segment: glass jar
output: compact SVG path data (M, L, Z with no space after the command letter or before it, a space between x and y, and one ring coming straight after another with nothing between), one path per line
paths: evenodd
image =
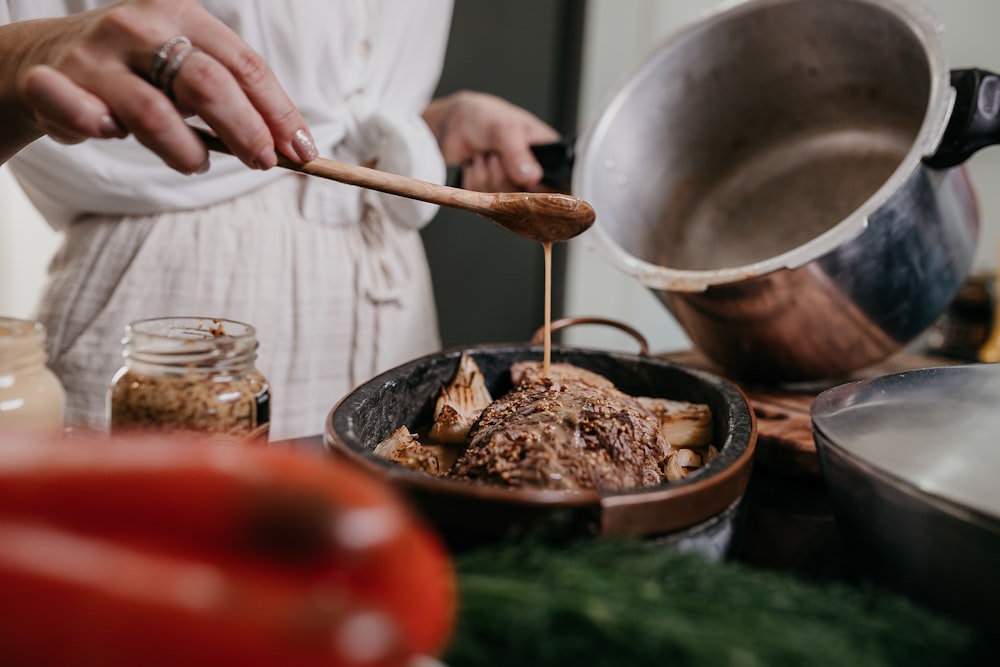
M212 434L212 439L266 442L269 430L270 394L268 382L255 366L258 345L255 329L250 325L229 320L191 317L171 317L137 321L127 326L123 346L124 365L113 378L108 396L108 411L111 434L140 431L168 431L189 433Z
M60 381L46 365L47 357L45 349L46 331L42 324L28 320L0 317L0 428L5 429L11 428L36 430L61 431L64 427L65 393Z

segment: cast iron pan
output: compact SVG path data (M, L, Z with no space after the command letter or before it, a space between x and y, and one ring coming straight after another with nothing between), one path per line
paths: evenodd
M737 501L746 490L756 439L756 420L746 398L736 386L714 375L651 356L553 346L552 362L567 362L604 375L626 393L708 404L713 412L715 441L720 455L708 465L680 481L629 491L604 493L519 489L434 477L373 456L373 447L404 423L412 430L431 422L433 404L442 387L453 378L463 352L469 352L483 372L492 395L497 397L511 388L510 365L519 360L542 360L543 347L533 344L492 344L450 349L415 359L369 380L345 396L328 414L324 440L328 450L382 477L404 492L445 535L460 535L472 538L504 538L538 534L569 536L595 535L652 537L680 530L710 519Z

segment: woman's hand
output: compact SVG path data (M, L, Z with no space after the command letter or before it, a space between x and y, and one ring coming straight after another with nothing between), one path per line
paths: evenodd
M276 151L300 163L317 157L315 145L302 117L262 58L233 32L192 0L127 0L108 7L61 18L22 22L0 27L0 113L14 121L0 133L0 163L44 133L63 143L76 143L91 138L111 138L131 135L160 156L169 166L183 173L196 173L208 167L208 152L184 121L186 115L199 114L246 165L262 170L276 165ZM156 53L162 53L158 75L153 63Z
M529 112L498 97L483 93L463 91L433 101L424 112L424 118L437 138L446 162L450 165L461 165L463 187L472 190L495 192L544 189L539 185L544 172L529 148L532 144L547 143L560 139L558 132Z

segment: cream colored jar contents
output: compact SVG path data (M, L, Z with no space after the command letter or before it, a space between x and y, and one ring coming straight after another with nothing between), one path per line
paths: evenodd
M46 333L43 325L28 320L0 317L0 428L60 431L64 428L65 392L59 380L46 365L47 359L45 348Z
M125 363L113 379L108 398L109 421L112 434L135 431L166 431L213 434L213 439L266 441L269 427L270 395L268 382L255 367L257 344L255 329L248 324L222 319L184 317L143 320L128 325L123 343Z

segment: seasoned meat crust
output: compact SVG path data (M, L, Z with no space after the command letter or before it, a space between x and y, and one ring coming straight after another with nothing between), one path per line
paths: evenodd
M610 380L599 374L571 364L555 362L550 364L549 372L546 377L543 372L543 364L536 361L522 361L513 363L510 370L514 387L527 383L535 384L549 380L554 388L560 388L566 384L580 383L599 389L617 389Z
M608 382L579 381L569 373L556 373L557 380L542 378L540 373L523 373L522 383L486 408L470 433L470 442L449 473L453 477L513 486L568 490L590 489L617 490L657 485L663 481L662 463L669 448L660 433L658 419L631 397L621 392Z

